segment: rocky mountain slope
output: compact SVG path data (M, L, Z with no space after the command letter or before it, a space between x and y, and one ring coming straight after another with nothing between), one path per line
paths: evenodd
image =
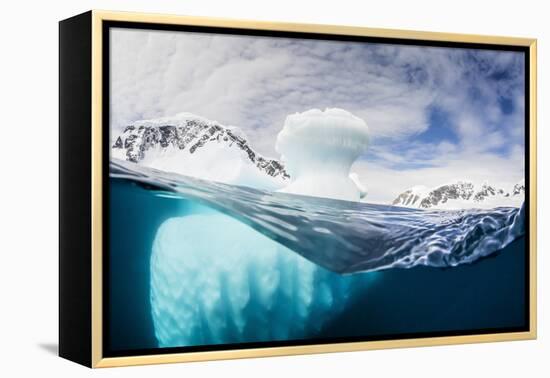
M479 186L474 185L471 181L460 181L431 188L423 186L415 186L399 194L392 203L392 205L406 207L427 209L434 208L464 208L483 207L514 206L519 207L524 199L525 185L523 179L507 191L486 182Z
M188 113L182 113L177 116L141 121L128 126L115 140L111 152L112 157L146 165L151 167L212 180L238 184L244 180L260 182L260 187L276 186L288 180L289 176L283 164L277 160L267 158L256 152L250 145L244 133L238 128L225 126L219 123Z

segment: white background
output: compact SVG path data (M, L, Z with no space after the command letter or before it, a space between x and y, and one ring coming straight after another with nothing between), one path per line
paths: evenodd
M2 98L0 125L0 218L1 222L0 301L0 375L5 376L122 376L263 376L343 376L388 377L398 376L439 377L493 376L504 377L530 376L535 377L549 376L550 368L550 332L548 322L548 298L549 275L547 258L549 217L548 175L545 161L550 158L547 123L550 103L549 73L550 59L548 14L543 1L482 1L478 0L442 1L366 1L338 0L332 2L288 0L252 1L243 0L87 1L53 2L20 0L3 3L1 24L0 91ZM56 357L57 339L58 155L58 26L57 21L93 8L311 23L322 23L465 33L535 37L539 39L539 124L539 188L539 265L538 295L539 337L537 341L514 342L317 355L110 369L92 371Z

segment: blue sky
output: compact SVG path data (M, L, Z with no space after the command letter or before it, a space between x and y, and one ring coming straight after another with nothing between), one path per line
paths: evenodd
M341 107L364 119L368 124L371 136L370 148L353 167L370 191L371 200L384 202L412 185L434 186L459 179L468 179L478 183L486 180L504 187L512 185L523 177L524 134L524 62L522 53L512 52L289 39L116 29L111 36L111 126L114 134L133 121L189 112L241 128L258 151L267 156L278 157L274 147L276 137L287 115L313 108Z

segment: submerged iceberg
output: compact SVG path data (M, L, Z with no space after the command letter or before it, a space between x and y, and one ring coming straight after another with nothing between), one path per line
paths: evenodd
M353 201L358 201L366 194L366 190L360 185L356 175L350 176L350 169L355 160L366 151L369 141L369 134L367 125L363 120L342 109L330 108L324 111L313 109L302 113L298 113L287 116L283 128L277 136L276 147L291 177L290 183L278 191L289 193Z
M358 283L374 279L372 274L340 275L324 269L231 217L211 210L205 210L191 215L169 219L162 224L155 237L151 260L151 307L156 337L160 347L166 347L296 339L315 336L325 324L343 311L357 288L365 286Z

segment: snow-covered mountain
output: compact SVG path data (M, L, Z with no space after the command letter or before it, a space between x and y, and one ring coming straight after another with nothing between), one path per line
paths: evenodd
M117 137L112 147L110 156L158 169L215 181L268 189L278 189L290 179L283 164L277 160L264 157L252 148L243 132L235 127L225 126L221 124L190 113L181 113L175 116L137 122L126 127L123 133Z
M525 187L524 180L521 180L508 191L485 182L481 186L477 186L468 181L460 181L431 188L424 186L416 186L409 189L398 195L392 203L392 205L405 207L429 209L431 208L446 209L479 208L491 208L501 206L507 206L520 207L524 199L525 191Z

